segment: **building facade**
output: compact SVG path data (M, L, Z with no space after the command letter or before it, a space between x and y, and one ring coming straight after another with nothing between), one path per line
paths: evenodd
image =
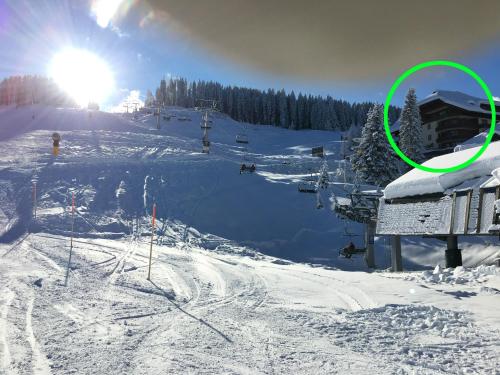
M490 105L487 100L475 97L456 91L437 90L422 100L418 103L422 120L424 143L427 156L434 156L452 152L455 146L464 142L482 132L489 130L491 122L491 114ZM397 137L399 134L399 121L393 125L393 134ZM500 102L495 102L497 112L500 112Z

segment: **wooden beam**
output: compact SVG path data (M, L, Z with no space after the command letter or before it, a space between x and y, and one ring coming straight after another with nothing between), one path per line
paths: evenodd
M456 211L456 197L457 195L455 191L453 194L452 208L451 211L451 216L449 233L452 234L453 232L455 211Z
M484 191L481 187L479 190L479 196L478 211L478 215L476 229L476 233L480 233L481 225L481 221L482 209L483 197Z
M467 193L467 199L466 206L465 217L464 234L467 235L468 233L468 228L470 216L470 210L472 195L472 190L469 190Z

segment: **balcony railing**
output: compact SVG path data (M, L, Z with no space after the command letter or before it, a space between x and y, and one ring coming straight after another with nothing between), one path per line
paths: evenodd
M469 129L478 132L480 125L478 119L451 119L445 120L440 122L436 129L437 133L444 131L451 130L460 130L458 129L465 130Z
M473 129L465 129L467 130L460 129L452 130L444 131L438 134L437 141L439 143L453 144L460 143L468 139L469 139L478 134L478 132Z

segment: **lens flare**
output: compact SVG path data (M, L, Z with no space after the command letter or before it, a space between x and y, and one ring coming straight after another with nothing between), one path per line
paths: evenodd
M102 28L106 28L115 15L121 4L124 0L95 0L92 5L92 11L95 15L97 24Z
M102 103L111 93L114 87L114 80L113 75L106 62L94 54L85 50L70 48L57 53L53 58L49 68L49 76L81 106L85 106L90 102Z

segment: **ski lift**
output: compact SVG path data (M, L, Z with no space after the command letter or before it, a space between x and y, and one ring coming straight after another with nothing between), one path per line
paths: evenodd
M236 137L236 143L244 144L248 144L249 143L248 138L246 134L237 134Z
M313 147L311 150L311 155L314 157L318 157L323 158L324 156L324 150L323 146L318 146L320 147Z
M210 145L210 141L206 138L204 137L202 140L202 146L203 144L202 152L207 154L209 153Z
M317 184L313 181L304 181L298 184L298 191L302 193L317 193L318 191Z
M252 173L256 171L256 167L255 164L248 164L242 163L240 166L240 174L245 173Z
M347 259L349 259L354 255L359 254L363 254L367 251L366 250L365 248L356 248L356 247L352 241L351 240L349 244L343 248L339 250L339 256L341 256Z
M53 146L53 154L54 156L58 156L59 150L59 146L61 139L61 137L59 133L55 132L52 134Z
M341 256L347 259L350 259L353 255L358 254L363 254L366 252L366 248L356 248L356 247L353 242L353 237L359 237L360 235L349 231L347 221L347 219L343 218L344 222L344 232L343 236L349 237L349 244L343 248L339 250L339 256Z
M212 119L211 121L208 117L208 112L206 111L202 119L201 125L201 129L211 129Z
M298 191L302 193L318 193L318 188L317 179L314 175L313 177L313 172L311 168L309 168L309 171L310 175L303 178L302 182L299 183L298 187Z

